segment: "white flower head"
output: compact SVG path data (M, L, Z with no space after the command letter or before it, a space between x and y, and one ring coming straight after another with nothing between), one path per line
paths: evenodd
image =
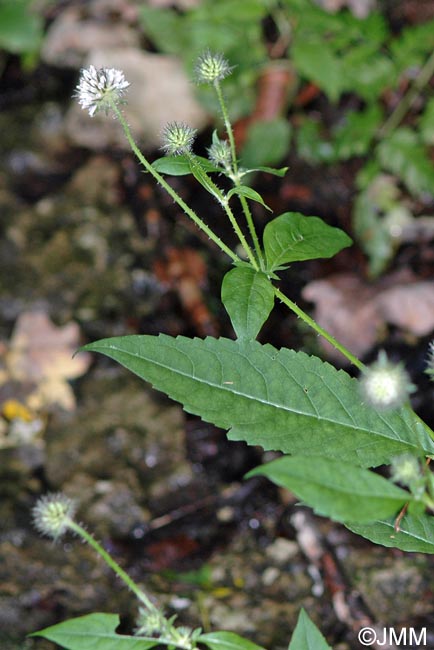
M88 110L91 117L99 110L103 110L107 113L113 106L122 103L122 98L125 91L131 84L126 80L122 71L112 68L102 68L97 70L92 64L86 69L82 69L80 78L75 92L78 102L83 110Z
M360 379L360 387L362 395L366 402L378 410L389 410L398 408L404 404L408 397L409 393L413 392L415 388L410 379L402 364L394 364L389 361L385 352L381 351L378 356L378 360L365 370Z
M46 495L40 498L34 507L32 511L34 526L41 534L49 536L56 540L64 534L69 529L76 511L76 505L74 501L61 493L55 493Z

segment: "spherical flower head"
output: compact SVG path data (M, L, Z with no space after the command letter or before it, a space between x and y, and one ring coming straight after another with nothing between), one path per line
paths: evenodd
M125 78L122 71L112 68L102 68L97 70L92 64L86 69L82 69L80 78L75 92L78 102L83 110L88 110L90 117L94 116L96 112L103 110L107 113L114 105L116 106L122 103L123 94L130 84Z
M407 399L409 394L415 388L411 382L407 373L401 364L394 364L388 361L386 354L382 351L379 355L377 361L364 371L360 379L360 387L362 395L366 402L378 410L390 410L398 408L403 405Z
M175 156L185 154L190 152L197 132L197 130L184 123L173 122L166 125L162 134L163 145L162 147L166 154Z
M427 365L425 372L433 382L434 380L434 340L429 343Z
M209 50L207 50L199 56L195 66L195 77L198 83L206 83L210 84L223 79L231 73L232 69L227 61L221 53L213 53Z
M76 503L61 493L56 494L49 494L40 498L32 510L33 521L35 527L41 534L46 535L56 540L68 530L75 514L76 510Z
M421 478L421 473L418 459L410 454L406 453L393 458L391 462L391 470L392 480L403 485L408 486L412 485Z

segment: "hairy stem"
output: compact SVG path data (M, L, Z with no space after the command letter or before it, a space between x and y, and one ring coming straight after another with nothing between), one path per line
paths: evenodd
M146 595L122 568L117 563L111 556L82 526L71 520L68 525L69 529L73 531L91 546L114 572L137 597L145 606L149 610L155 610L156 608Z
M328 332L324 329L314 320L277 288L274 287L275 296L288 307L307 324L330 343L333 347L343 354L352 364L360 370L364 369L364 364L345 347L340 343Z
M234 136L226 105L219 80L215 80L214 86L222 114L226 132L229 140L231 155L233 175L231 176L234 183L235 187L239 187L241 184L238 173L238 164L236 154L236 149ZM256 254L262 269L264 265L263 255L253 220L246 198L243 196L239 196L240 200L247 224L254 246Z
M145 168L166 191L174 200L184 212L215 244L235 262L239 262L240 259L207 225L183 200L178 194L167 182L164 177L157 172L139 149L132 135L129 127L122 113L114 103L112 107L115 114L121 124L128 142L132 150L140 162Z
M208 175L192 154L187 154L192 168L197 170L204 179L204 181L208 187L210 192L218 201L225 211L235 232L247 255L252 266L257 270L259 270L259 268L253 253L230 207L226 196Z

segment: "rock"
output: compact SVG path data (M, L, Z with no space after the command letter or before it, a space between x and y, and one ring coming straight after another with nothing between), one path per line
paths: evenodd
M57 67L78 68L82 66L90 51L96 48L110 48L139 47L139 32L120 22L113 22L108 19L81 18L80 10L76 7L71 7L60 13L47 31L41 52L41 58L44 62Z
M93 64L96 68L111 67L122 70L126 78L131 84L125 96L126 104L123 109L134 136L147 149L161 146L161 133L166 123L174 121L184 122L195 128L202 128L207 122L207 115L194 96L193 86L187 77L180 62L175 57L146 53L134 48L111 48L92 49L85 63L85 67ZM118 122L100 113L92 118L79 107L78 103L73 103L66 117L66 132L70 140L76 145L99 150L113 145L128 148L128 144Z

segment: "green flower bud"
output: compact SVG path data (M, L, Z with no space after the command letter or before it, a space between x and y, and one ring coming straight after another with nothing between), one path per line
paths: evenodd
M37 502L32 511L34 526L40 533L56 540L64 534L69 529L76 511L76 503L61 493L49 494L42 497Z
M195 70L195 76L198 83L206 83L210 84L223 79L231 73L232 69L229 65L228 61L225 59L221 53L213 53L208 49L201 55L199 57L196 63Z
M362 396L367 403L378 410L389 410L398 408L403 405L409 395L415 388L410 379L402 364L394 364L388 361L386 353L381 351L376 362L364 371L360 379L360 388Z
M222 140L213 138L213 143L208 149L208 157L211 162L215 165L220 167L225 168L229 167L231 163L231 153L229 145L227 142Z
M197 132L197 130L183 123L173 122L166 125L162 134L163 145L162 147L166 154L171 155L181 155L190 152Z

